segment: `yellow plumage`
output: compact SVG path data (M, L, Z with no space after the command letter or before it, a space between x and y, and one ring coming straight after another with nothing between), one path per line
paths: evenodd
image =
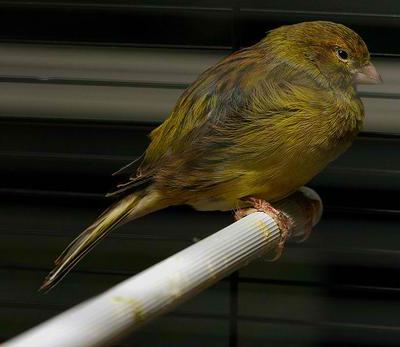
M119 171L120 176L128 175L112 194L122 199L114 205L70 245L46 280L44 287L49 288L65 275L87 251L113 227L170 205L187 204L199 210L227 210L244 206L248 197L260 198L270 202L284 197L306 183L329 163L348 148L361 128L364 115L363 106L355 90L355 84L362 82L378 83L379 76L371 64L367 47L360 37L345 26L328 22L309 22L275 29L256 45L232 54L206 71L186 90L165 122L151 133L151 142L139 167L131 172L131 165Z

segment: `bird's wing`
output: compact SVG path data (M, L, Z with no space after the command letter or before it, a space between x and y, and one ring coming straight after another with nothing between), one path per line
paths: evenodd
M223 165L219 165L220 173L216 172L213 166L218 161L225 161L225 168L229 161L227 157L228 152L233 150L232 155L240 146L243 152L250 150L243 142L241 147L239 142L256 140L258 127L266 125L259 123L261 119L271 118L278 114L283 117L291 114L296 107L288 102L288 94L293 94L293 80L299 79L293 71L275 61L266 52L250 47L229 56L216 65L205 71L181 96L170 116L150 134L151 142L139 167L125 182L121 183L111 195L121 194L153 181L155 177L175 170L184 175L196 172L196 167L206 170L214 170L214 178L204 175L203 181L210 185L233 180L241 175L236 166L222 171ZM192 185L202 187L199 177ZM176 179L176 185L183 183Z
M254 67L254 62L260 59L258 51L249 49L245 49L228 56L216 65L203 72L193 84L181 95L169 117L150 134L151 142L143 156L114 173L114 176L119 176L120 182L108 196L118 195L141 188L151 182L160 165L164 165L166 159L173 153L179 153L180 149L188 145L188 134L193 134L206 123L216 123L221 118L228 113L230 108L235 108L231 103L233 99L238 105L244 100L243 91L247 86L243 84L251 84L251 80L255 81L260 77Z
M201 74L197 80L187 89L179 99L170 116L157 128L151 134L151 143L147 149L142 167L151 167L162 158L174 152L179 152L181 148L186 146L189 134L195 135L198 130L200 134L203 127L224 122L226 118L236 110L244 108L250 93L259 80L264 79L268 69L267 58L258 50L250 47L237 52L227 57Z

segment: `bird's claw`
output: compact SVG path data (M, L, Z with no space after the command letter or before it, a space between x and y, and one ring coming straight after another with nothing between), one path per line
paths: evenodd
M275 221L277 224L281 233L280 235L281 237L279 242L276 248L276 253L274 257L268 260L268 261L272 262L278 260L281 256L283 252L285 244L290 235L290 232L292 228L294 223L292 219L285 214L284 212L274 209L278 213L274 215L271 215L271 211L269 214Z
M248 208L242 209L235 211L234 217L236 221L252 213L257 212L263 212L267 214L273 218L278 226L281 233L281 238L279 242L277 247L276 254L270 261L274 261L278 260L281 256L286 242L290 235L290 231L292 228L294 223L291 218L287 216L284 212L274 208L271 204L264 200L255 198L250 198L246 200L252 207Z
M260 211L254 208L241 208L243 209L239 209L234 212L234 220L237 221L247 216L248 215Z
M308 239L312 233L313 229L311 223L304 227L304 231L302 237L300 237L297 241L296 239L296 243L302 243Z

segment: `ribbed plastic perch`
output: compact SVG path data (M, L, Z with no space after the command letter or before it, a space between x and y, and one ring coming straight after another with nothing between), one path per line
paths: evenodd
M110 289L104 293L78 305L26 332L4 343L2 347L72 347L107 346L111 342L155 318L161 314L171 310L178 305L256 258L263 256L276 247L282 234L275 221L265 213L256 212L223 229ZM282 210L293 219L294 223L290 232L291 237L301 237L307 226L314 225L319 221L322 211L322 204L317 194L310 189L303 187L293 195L275 204L275 207Z

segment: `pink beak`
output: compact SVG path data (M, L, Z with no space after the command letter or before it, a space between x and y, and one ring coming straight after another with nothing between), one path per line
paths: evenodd
M354 78L354 82L357 84L379 84L383 82L381 77L372 63L370 63L358 69L356 73Z

